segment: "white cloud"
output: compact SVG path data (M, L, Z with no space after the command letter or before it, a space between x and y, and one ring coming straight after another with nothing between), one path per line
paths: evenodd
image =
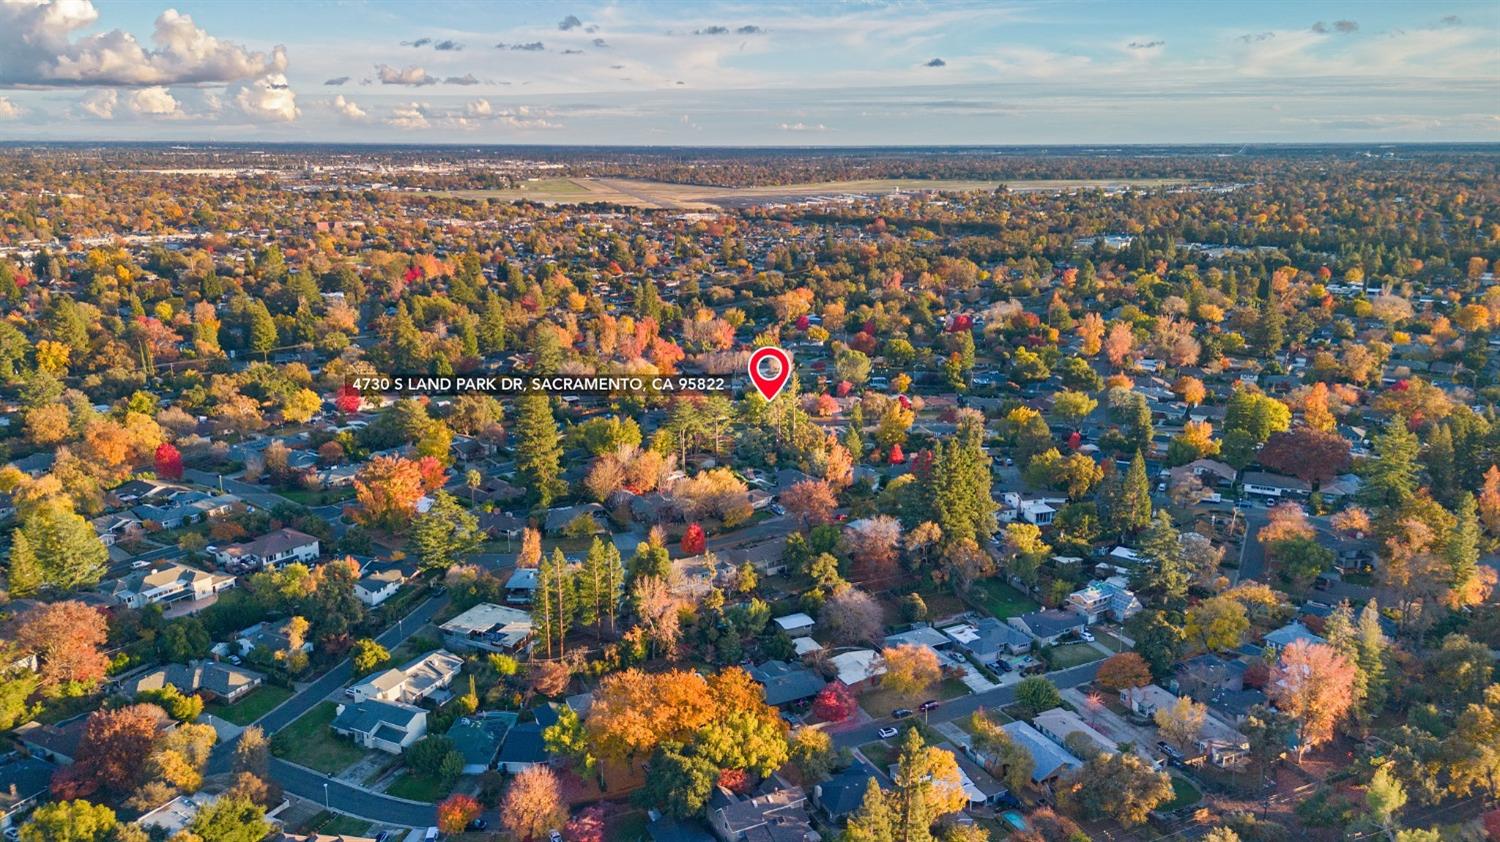
M422 103L413 102L408 104L398 106L393 109L390 117L385 120L387 124L397 128L413 130L430 128L430 123L427 118L427 106Z
M234 97L235 103L246 116L258 121L279 122L293 122L299 117L295 92L289 87L285 76L279 73L265 76L248 85L240 86Z
M343 119L355 122L363 122L368 118L368 114L356 103L347 99L342 95L338 95L332 101L331 106Z
M429 75L423 67L414 65L399 69L385 64L376 65L377 76L380 82L385 85L422 86L438 84L439 80L435 77Z
M127 99L127 106L134 114L142 116L169 117L181 115L180 104L165 87L157 86L134 91Z
M20 117L22 110L9 99L6 97L0 97L0 119L15 119Z
M487 117L493 114L493 110L491 105L486 99L478 99L467 104L465 108L466 114L471 117Z
M803 122L798 122L794 123L781 123L778 127L781 131L796 132L824 132L829 131L828 127L821 123L815 124L807 124Z
M91 0L0 0L0 86L40 86L102 85L143 86L229 82L286 71L286 51L279 46L268 53L250 51L241 46L222 41L196 26L190 17L169 8L157 18L151 40L154 48L148 50L130 33L117 29L72 40L75 32L93 25L100 17Z
M80 104L83 111L101 119L111 119L114 115L114 110L118 103L119 96L117 91L109 88L91 93L85 97Z

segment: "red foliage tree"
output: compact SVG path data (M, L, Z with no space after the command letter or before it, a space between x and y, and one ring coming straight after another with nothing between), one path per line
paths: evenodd
M1343 436L1303 426L1288 431L1274 433L1268 438L1257 457L1262 465L1311 483L1326 481L1347 468L1350 463L1350 445Z
M904 452L899 444L892 444L888 459L890 464L901 464L905 462Z
M351 414L359 411L363 403L363 398L359 391L351 385L346 384L337 391L335 398L336 408L342 413Z
M811 323L808 315L805 314L798 317L795 324L797 330L805 331L809 329Z
M741 769L725 769L720 771L718 778L718 785L730 791L740 795L747 794L751 789L753 782L748 772Z
M19 618L14 638L23 651L34 653L41 658L40 672L44 688L74 684L90 688L105 677L110 662L101 650L107 639L108 631L104 615L97 609L77 600L32 606Z
M181 455L178 449L170 443L163 441L156 449L154 455L154 468L159 478L170 480L180 480L183 475L183 464Z
M702 555L706 548L706 538L703 528L695 522L688 525L681 539L681 546L682 552L690 556Z
M437 804L437 825L440 831L446 834L456 834L464 832L469 822L480 815L482 809L477 800L467 794L455 793Z
M1270 672L1269 666L1260 661L1253 661L1246 669L1242 677L1243 686L1250 689L1264 689L1269 680Z
M421 476L422 488L428 493L432 493L443 487L447 479L447 470L435 456L422 456L416 463Z
M73 764L80 767L79 777L95 786L117 792L125 792L135 788L145 779L146 766L161 725L167 718L163 710L154 704L138 704L114 710L99 710L90 715Z
M806 480L795 484L781 494L781 502L789 514L796 518L805 525L816 525L830 522L837 503L834 493L828 482L821 480Z
M848 687L841 682L835 681L828 684L814 697L813 712L822 720L830 722L841 722L854 714L856 702Z
M853 384L847 380L841 380L836 386L836 392L839 397L846 397L852 392Z

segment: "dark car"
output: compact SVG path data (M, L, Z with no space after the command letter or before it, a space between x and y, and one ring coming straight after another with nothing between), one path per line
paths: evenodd
M901 719L909 717L913 715L913 710L906 708L899 708L892 711L892 717L895 719Z
M937 708L941 705L938 700L927 700L920 704L918 709L922 712L928 712Z
M1011 672L1014 668L1011 664L1003 660L997 660L995 663L995 669L1001 673Z
M1180 763L1185 758L1181 751L1165 741L1159 741L1157 746L1171 761Z
M467 831L483 831L487 829L487 822L482 818L475 818L468 823L466 827Z

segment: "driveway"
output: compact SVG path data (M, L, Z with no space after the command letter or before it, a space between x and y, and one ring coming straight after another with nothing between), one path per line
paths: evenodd
M431 825L435 817L434 805L396 798L333 779L319 772L272 757L270 775L289 793L334 810L377 822L415 827ZM256 722L268 736L283 729L352 679L353 669L350 659L346 658ZM430 621L448 601L446 596L429 597L400 621L377 636L376 640L388 649L394 649ZM235 741L220 742L215 748L207 769L208 774L223 774L230 770Z
M183 472L185 478L201 485L213 488L222 488L226 492L234 494L262 509L269 510L279 505L291 502L286 498L268 491L262 487L225 476L195 469L187 469Z

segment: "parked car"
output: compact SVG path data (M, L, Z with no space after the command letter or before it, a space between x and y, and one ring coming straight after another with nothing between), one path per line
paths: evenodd
M549 842L563 842L563 838L559 831L555 829L549 830Z
M772 513L777 516L782 516L786 514L786 511L784 507L778 503L773 503L768 507Z
M469 831L483 831L487 829L487 821L480 817L476 817L467 824L466 829Z
M899 708L892 711L892 717L895 719L901 719L909 717L913 715L913 710L906 708Z
M1175 747L1165 741L1159 741L1156 746L1173 762L1179 763L1184 760L1184 755Z
M1090 632L1086 630L1078 632L1079 639L1085 642L1095 642L1095 636Z
M889 739L895 737L898 733L898 729L893 726L883 726L876 732L881 739Z
M151 566L151 562L148 560L139 560L132 562L131 569L143 569Z
M920 704L918 710L925 713L940 707L940 701L933 699L935 700L927 700Z

